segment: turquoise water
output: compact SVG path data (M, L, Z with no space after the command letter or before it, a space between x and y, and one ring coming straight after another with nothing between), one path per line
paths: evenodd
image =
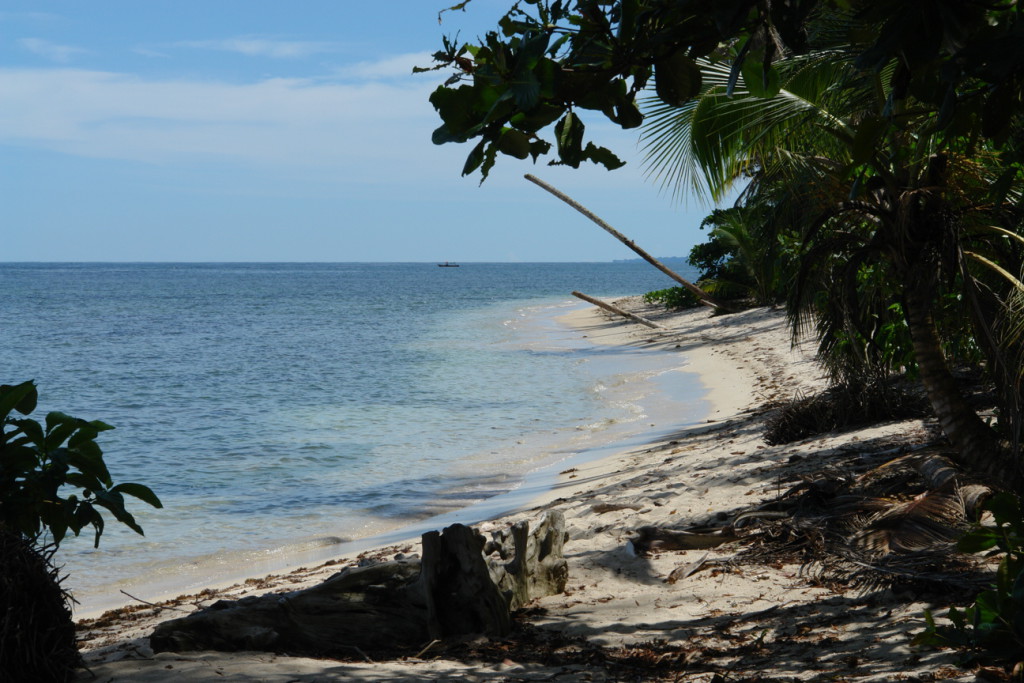
M580 305L567 294L575 289L603 298L672 286L664 275L641 263L585 264L464 264L459 268L438 268L433 264L0 264L0 286L6 297L0 309L0 382L36 381L40 389L39 419L49 409L116 425L101 440L114 480L146 483L164 500L164 510L133 505L146 537L109 525L97 551L86 536L66 542L59 551L83 610L125 600L119 590L145 591L148 581L198 583L243 564L255 573L302 552L376 534L486 499L516 487L529 470L593 449L649 415L652 385L632 380L658 376L681 362L651 353L594 348L557 318ZM679 372L671 380L688 397L700 390Z

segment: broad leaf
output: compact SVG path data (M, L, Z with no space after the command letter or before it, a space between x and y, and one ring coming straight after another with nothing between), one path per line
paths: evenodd
M782 81L777 69L770 67L766 69L760 60L748 58L744 63L742 69L744 84L748 92L756 97L768 99L776 96L782 88Z
M153 492L150 488L140 484L132 483L122 483L113 487L110 491L123 493L134 497L147 503L156 508L162 508L163 506L159 498Z
M687 101L698 95L701 90L702 78L700 69L695 61L687 56L684 51L678 51L669 57L660 61L655 64L654 73L656 92L661 101L670 106L677 107L683 106Z
M35 409L38 395L33 380L16 385L0 385L0 422L7 418L11 411L15 411L27 416Z

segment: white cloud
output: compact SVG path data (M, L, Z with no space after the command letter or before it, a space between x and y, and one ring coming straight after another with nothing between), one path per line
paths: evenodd
M44 12L0 12L0 21L16 21L21 20L43 22L50 22L62 19L60 15L54 13Z
M17 41L23 48L33 53L55 62L63 64L72 61L77 55L86 54L88 51L84 49L71 46L61 45L37 38L24 38Z
M300 180L319 187L377 186L423 194L442 186L462 192L476 187L478 179L458 177L470 145L433 145L430 133L441 123L428 98L444 76L432 73L376 80L271 78L247 83L146 78L131 74L69 68L0 69L0 144L47 150L80 157L125 160L192 169L204 166L238 169L239 173L262 172L293 185ZM502 158L483 191L466 195L472 201L486 201L504 188L521 188L523 172L538 173L585 202L589 194L625 193L628 185L636 185L634 164L613 174L589 165L577 170L549 167ZM595 140L630 158L636 132L614 130L609 138L603 134ZM363 64L356 70L365 75L398 73L397 65L418 62L418 55L408 55L386 60L380 65ZM528 195L534 202L540 194L531 185Z
M236 53L252 57L266 57L278 59L288 59L303 58L318 54L334 52L338 50L337 43L308 41L290 41L274 40L251 37L241 37L219 40L193 41L181 41L173 44L178 47L212 50Z
M339 68L336 72L341 77L357 79L378 79L411 76L414 67L428 67L432 65L432 53L422 52L400 55L373 62L363 62Z
M139 46L132 48L132 52L145 57L160 58L165 59L171 57L167 52L154 49L150 47L142 46Z
M0 143L40 147L86 157L116 158L159 163L182 161L218 161L345 169L385 158L400 159L431 154L430 131L438 124L427 98L437 79L411 78L401 82L348 84L297 79L270 79L244 84L174 80L150 80L127 74L74 69L0 69Z

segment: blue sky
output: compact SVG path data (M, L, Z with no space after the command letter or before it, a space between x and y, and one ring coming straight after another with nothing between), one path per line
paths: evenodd
M592 136L631 162L613 173L594 167L571 170L502 157L486 183L459 176L469 145L432 145L429 134L440 123L427 97L445 77L437 73L411 75L413 65L427 66L443 35L476 36L493 27L511 0L474 0L464 12L437 13L453 0L307 0L292 4L277 0L64 0L5 0L0 10L0 261L599 261L633 257L632 253L577 213L521 177L530 172L562 189L656 255L683 255L704 236L697 227L708 209L692 201L680 206L643 177L635 134L593 122Z

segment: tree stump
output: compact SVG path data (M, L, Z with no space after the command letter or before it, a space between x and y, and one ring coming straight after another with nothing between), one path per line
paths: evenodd
M429 641L470 634L505 636L511 629L511 612L535 598L564 591L569 571L562 553L565 537L563 515L550 511L531 535L527 521L495 533L490 541L471 528L458 524L422 535L422 560L409 558L360 567L349 567L316 586L302 590L218 602L198 613L159 624L149 639L154 652L205 650L261 650L308 655L350 654L353 648L364 650L400 650L418 648Z
M568 566L563 554L563 547L566 539L564 515L558 511L549 511L534 532L530 534L529 523L524 520L515 524L510 529L493 533L493 539L485 548L485 554L497 553L503 562L492 560L490 564L493 582L506 594L510 609L515 610L529 603L532 599L563 592L568 579ZM512 549L508 548L509 535L512 541Z

